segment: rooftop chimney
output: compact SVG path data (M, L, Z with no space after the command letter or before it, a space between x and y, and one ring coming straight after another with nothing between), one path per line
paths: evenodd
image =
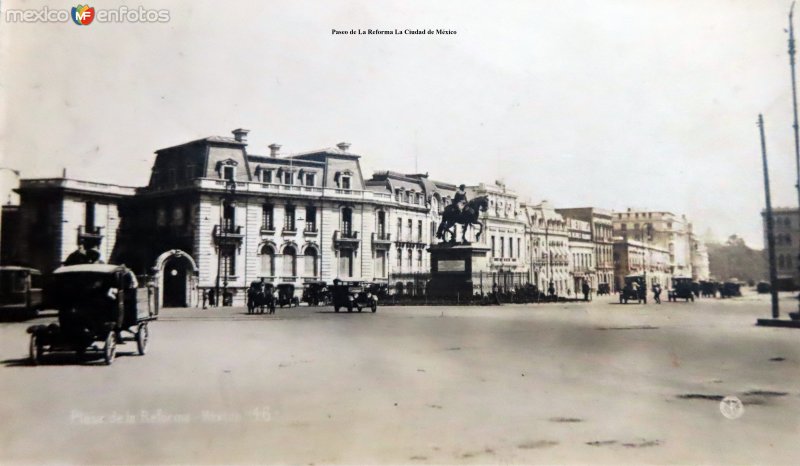
M232 131L232 133L236 141L239 142L243 143L247 143L247 135L249 131L250 130L239 128Z
M341 151L346 152L348 151L351 145L350 143L345 142L341 142L337 144L337 146Z
M273 157L277 157L279 153L279 151L282 146L274 143L268 146L270 150L270 156Z

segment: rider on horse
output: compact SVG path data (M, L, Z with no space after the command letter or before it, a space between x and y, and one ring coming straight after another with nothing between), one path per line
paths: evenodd
M461 184L456 192L453 197L452 204L457 208L459 212L463 212L464 209L467 204L467 200L466 187L464 184Z

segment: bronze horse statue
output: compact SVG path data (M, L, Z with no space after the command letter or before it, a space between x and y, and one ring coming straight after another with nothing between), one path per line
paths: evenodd
M476 235L476 241L480 241L479 240L484 228L483 224L479 219L480 212L484 212L488 209L489 201L487 196L479 196L469 201L462 211L458 210L457 206L453 205L449 205L445 208L442 216L442 220L437 230L436 236L438 239L445 240L445 233L450 233L450 242L455 243L456 232L455 231L455 225L459 224L463 225L462 232L462 242L467 244L466 237L466 230L473 225L478 225L480 228Z

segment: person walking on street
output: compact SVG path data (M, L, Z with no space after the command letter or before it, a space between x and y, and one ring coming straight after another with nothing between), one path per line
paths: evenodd
M660 284L657 283L653 285L653 287L654 299L657 304L661 304L660 296L661 292L661 288Z
M588 283L584 282L582 285L582 292L584 296L584 301L589 301L590 285L589 287Z

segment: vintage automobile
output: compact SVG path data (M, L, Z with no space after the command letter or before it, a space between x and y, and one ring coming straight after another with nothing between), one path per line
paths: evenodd
M695 296L691 277L673 277L673 285L672 289L668 291L668 300L672 302L677 302L677 299L683 299L687 302L691 300L693 303Z
M43 307L43 281L41 272L36 269L17 266L1 266L0 271L0 312L3 317L35 317Z
M378 297L371 292L369 283L353 281L349 282L340 281L336 280L330 290L335 313L342 308L346 308L348 312L352 312L354 308L360 312L365 308L370 308L374 314L377 310Z
M326 305L330 302L330 293L326 282L322 281L316 282L308 282L304 284L301 301L305 302L309 305L317 306L321 304Z
M759 281L757 284L756 289L757 293L762 294L770 293L771 291L771 287L769 282L763 281Z
M137 344L138 353L142 356L146 353L149 341L148 323L156 319L158 314L150 311L149 306L137 306L137 285L135 275L124 266L104 264L85 264L81 265L63 266L54 271L44 290L47 303L58 309L58 323L31 326L26 330L31 335L29 345L30 359L33 364L38 364L45 352L73 351L81 358L88 349L97 349L95 342L103 342L101 349L105 363L110 365L115 360L117 344L124 342L123 332L132 334Z
M646 279L644 275L639 275L634 274L624 277L624 286L619 295L619 302L626 304L631 300L635 300L639 303L647 304L647 290Z
M293 306L298 307L300 302L299 298L295 296L295 284L283 283L277 285L278 294L277 303L281 307L287 306L291 307Z
M741 291L741 286L739 282L734 280L723 282L720 288L720 297L723 298L739 297L742 296Z
M607 295L611 293L610 284L608 283L599 283L597 289L597 295Z
M274 295L275 289L274 284L256 280L251 282L247 292L247 304L248 314L263 314L266 310L270 314L274 314L276 306L276 299Z

